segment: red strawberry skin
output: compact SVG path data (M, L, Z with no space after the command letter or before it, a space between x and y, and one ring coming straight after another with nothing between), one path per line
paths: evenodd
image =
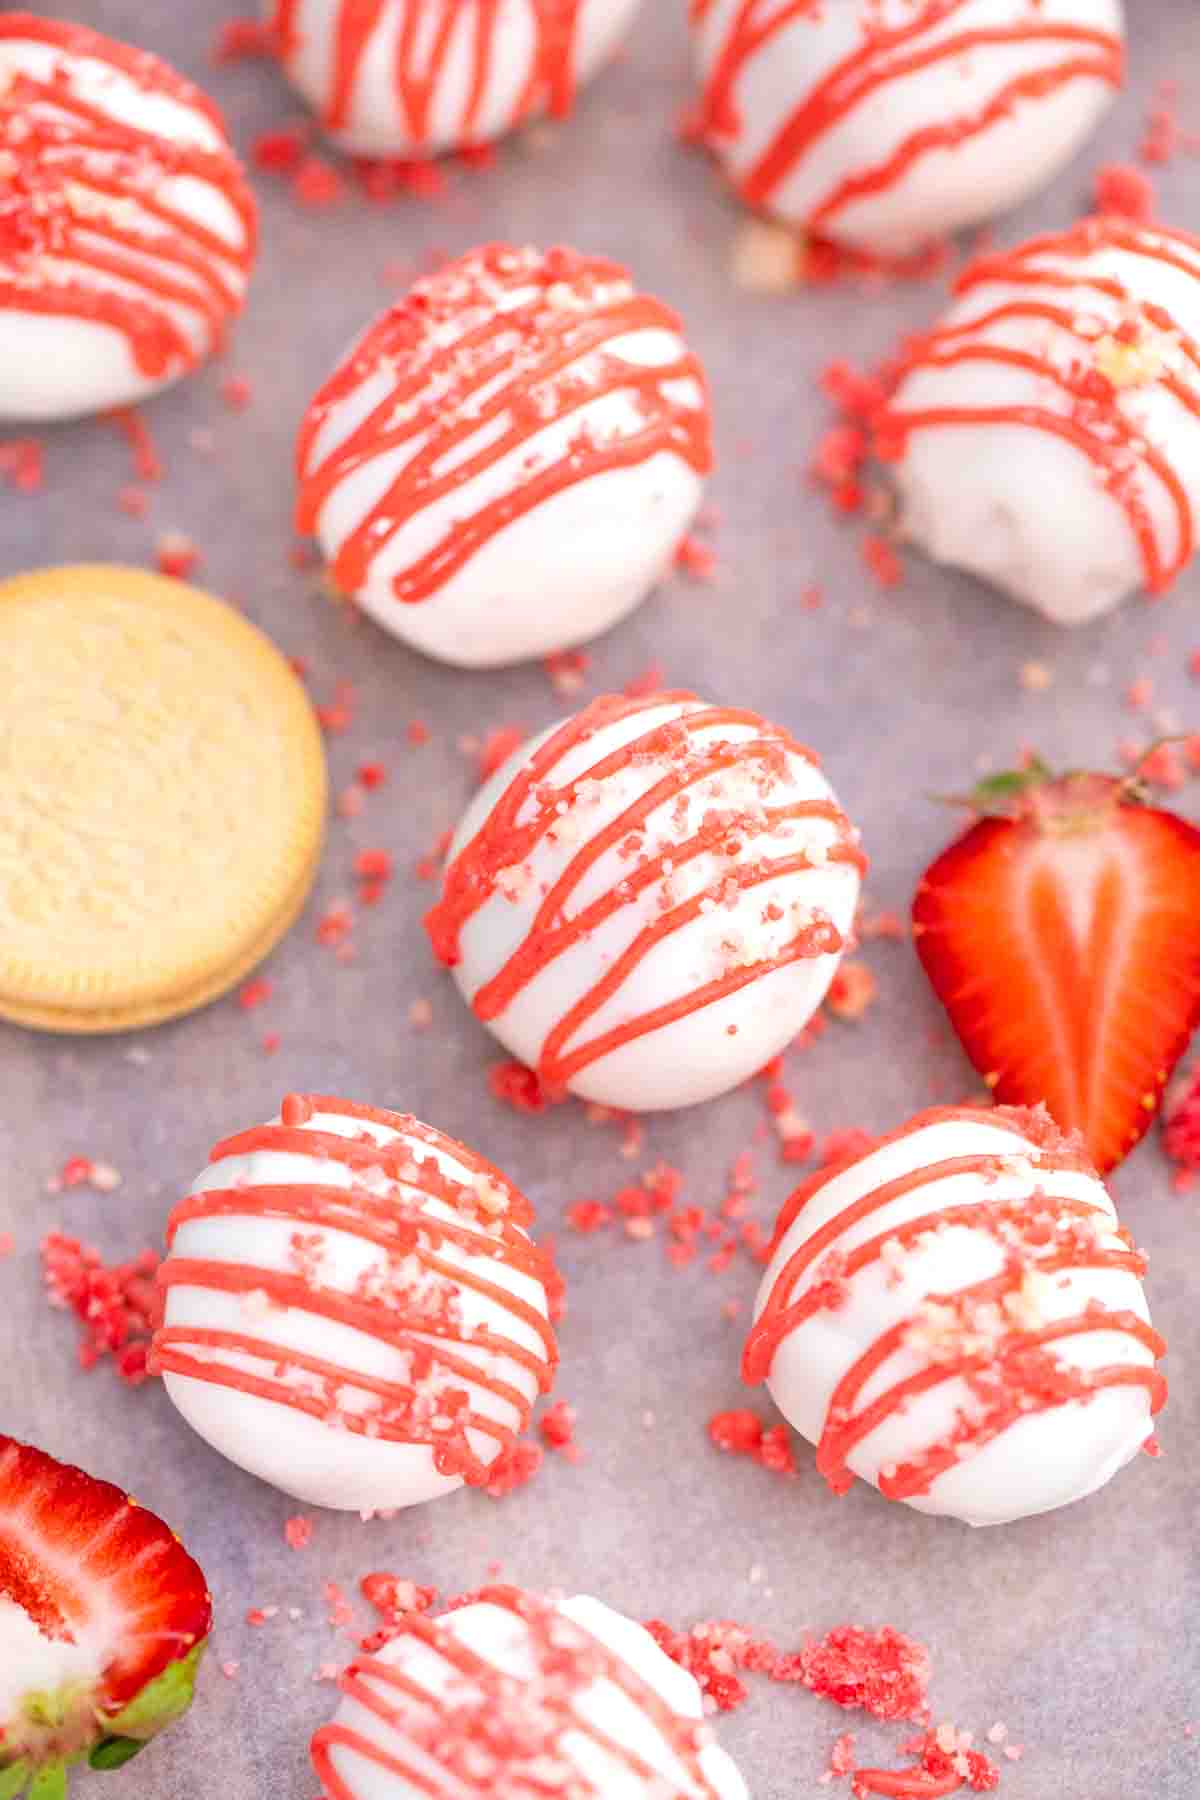
M117 1487L59 1462L40 1450L0 1435L0 1592L21 1606L46 1637L70 1641L83 1636L90 1620L106 1618L103 1665L88 1705L94 1716L118 1715L156 1678L202 1643L211 1628L211 1600L202 1571L167 1526ZM11 1723L0 1719L0 1732Z
M932 864L918 887L913 910L915 943L923 965L967 1052L1002 1104L1044 1104L1063 1131L1078 1131L1101 1174L1113 1169L1140 1140L1161 1103L1163 1090L1200 1019L1200 830L1169 812L1138 805L1115 777L1067 777L1022 795L1011 816L979 819Z

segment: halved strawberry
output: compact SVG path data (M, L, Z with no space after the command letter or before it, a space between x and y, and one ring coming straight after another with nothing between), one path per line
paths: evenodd
M985 783L970 802L982 816L932 864L918 887L913 909L915 941L922 963L971 1060L1003 1104L1045 1104L1062 1129L1079 1132L1101 1173L1117 1165L1142 1137L1160 1104L1164 1088L1200 1019L1200 830L1171 813L1145 805L1134 781L1082 773L1055 777L1039 763L1029 769Z
M195 1673L211 1624L211 1601L202 1572L164 1523L114 1486L0 1434L0 1800L29 1791L30 1800L60 1800L66 1790L66 1767L86 1756L95 1768L117 1768L190 1705Z

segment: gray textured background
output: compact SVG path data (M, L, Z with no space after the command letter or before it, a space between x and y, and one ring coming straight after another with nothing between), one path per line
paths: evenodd
M310 657L319 699L347 680L358 689L354 728L329 746L336 790L364 758L386 759L393 777L354 824L335 821L317 901L269 966L273 999L250 1016L229 1001L134 1041L71 1043L0 1027L0 1226L16 1234L17 1254L1 1266L0 1424L129 1486L172 1521L207 1568L219 1608L216 1642L192 1717L114 1782L145 1800L253 1800L315 1793L305 1744L336 1698L312 1671L349 1650L326 1625L320 1584L387 1567L454 1591L481 1581L491 1560L527 1585L581 1587L641 1616L744 1618L787 1644L846 1619L897 1624L933 1647L935 1713L981 1732L1001 1717L1028 1754L1003 1772L1007 1800L1181 1800L1200 1791L1200 1741L1184 1734L1200 1707L1200 1580L1194 1551L1200 1315L1187 1284L1200 1243L1194 1200L1173 1195L1154 1139L1119 1173L1117 1201L1152 1258L1150 1300L1172 1347L1164 1461L1132 1467L1096 1499L1056 1516L981 1534L888 1505L863 1487L839 1503L827 1494L803 1445L794 1483L716 1455L703 1435L711 1411L740 1403L737 1330L719 1314L724 1297L750 1298L757 1274L744 1259L721 1278L669 1268L660 1246L560 1234L570 1293L559 1393L577 1406L585 1462L552 1460L531 1488L501 1504L467 1492L384 1524L319 1513L312 1548L293 1554L281 1536L292 1502L223 1463L188 1433L156 1386L126 1391L108 1369L75 1374L73 1322L48 1310L39 1293L38 1239L53 1226L93 1238L114 1258L158 1239L168 1207L219 1136L268 1116L287 1087L316 1087L411 1110L480 1146L530 1192L549 1231L572 1199L608 1195L661 1155L687 1170L689 1198L709 1206L762 1118L761 1092L648 1123L644 1156L622 1162L613 1128L590 1128L573 1104L534 1120L513 1118L486 1091L493 1046L429 962L410 865L457 816L473 779L456 739L505 722L538 728L564 709L539 668L476 677L444 670L333 610L288 563L291 439L310 392L350 337L390 296L384 269L490 237L569 241L623 258L683 311L714 379L719 439L720 574L711 587L676 581L595 649L587 693L622 684L654 659L672 682L763 710L818 747L874 859L871 899L899 910L951 822L924 796L961 787L974 761L1035 741L1052 760L1110 763L1117 736L1151 729L1119 706L1125 680L1151 674L1158 703L1196 721L1185 653L1200 643L1195 572L1172 595L1067 637L984 591L913 561L904 588L884 597L863 576L856 533L835 527L802 476L824 416L813 375L833 351L869 360L938 305L932 288L749 297L728 276L736 218L702 157L679 146L672 127L690 88L681 0L649 0L628 51L544 153L509 145L489 174L454 174L448 202L304 213L276 180L260 179L265 247L247 316L225 361L147 409L168 468L144 522L115 509L128 458L99 422L47 433L47 488L29 500L0 491L0 574L57 559L148 559L161 530L190 531L204 551L203 583L237 601L289 651ZM861 1026L834 1026L790 1071L799 1104L820 1132L852 1123L882 1128L971 1084L907 946L869 947L882 998ZM241 146L299 109L269 65L211 68L207 53L222 1L78 0L80 20L165 53L215 92ZM1132 154L1155 81L1200 72L1200 11L1191 0L1133 0L1132 84L1098 142L1006 235L1068 220L1098 160ZM769 1689L723 1728L759 1800L812 1796L843 1715L796 1690ZM349 888L353 845L386 844L402 873L357 931L358 961L340 965L312 942L317 907ZM46 1195L45 1179L74 1151L113 1162L125 1177L117 1193ZM1159 178L1169 221L1200 229L1200 164L1183 156ZM764 1221L791 1186L766 1142L757 1158ZM234 417L217 397L221 374L251 374L253 407ZM1026 693L1017 672L1031 658L1054 669L1048 692ZM242 1623L247 1606L301 1607L257 1633ZM411 1001L430 997L436 1023L418 1038L406 1020ZM423 749L406 746L403 726L419 714L433 732ZM866 1731L859 1740L889 1760L901 1734ZM798 597L813 580L825 587L825 610L805 613ZM215 434L211 456L189 445L197 426Z

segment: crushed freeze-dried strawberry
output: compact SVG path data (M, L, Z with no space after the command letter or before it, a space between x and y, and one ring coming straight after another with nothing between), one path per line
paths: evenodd
M536 1072L512 1060L493 1065L488 1074L488 1084L494 1096L515 1111L534 1114L542 1112L548 1107L560 1103L566 1098L565 1094L554 1094L545 1088Z
M230 375L222 381L220 391L223 402L232 412L243 412L249 408L253 397L253 388L250 379L244 375Z
M886 590L894 589L902 583L904 571L898 552L889 541L877 535L872 535L863 540L862 555L867 568L880 588Z
M309 153L304 156L295 170L291 184L294 197L308 210L321 210L336 206L345 196L345 182L336 167L319 156Z
M491 1476L486 1489L488 1496L494 1499L502 1499L529 1483L541 1469L545 1454L538 1445L525 1441L519 1441L493 1465Z
M18 493L31 494L41 489L44 484L44 456L41 441L31 438L19 438L0 443L0 479Z
M884 1796L891 1800L905 1800L914 1796L927 1800L940 1800L961 1790L964 1786L975 1792L992 1792L999 1786L1000 1771L986 1756L963 1743L953 1727L944 1725L905 1746L905 1753L918 1758L910 1768L899 1770L857 1769L853 1777L851 1789L854 1800L867 1800L867 1796Z
M388 1572L380 1571L366 1574L360 1581L360 1589L367 1602L390 1624L399 1623L405 1615L414 1613L427 1614L438 1604L438 1590Z
M271 25L255 17L237 16L224 21L216 30L210 50L211 60L219 65L249 58L263 58L275 56L277 46L277 34Z
M576 1409L563 1400L558 1400L542 1414L538 1425L539 1433L547 1447L561 1454L569 1461L578 1462L582 1457L582 1450L574 1434L577 1417Z
M575 694L583 685L590 662L590 654L582 648L555 652L543 659L543 666L556 692L565 695Z
M307 1548L312 1540L314 1529L313 1521L306 1516L296 1515L285 1520L284 1531L285 1541L291 1549L298 1551Z
M73 1311L83 1327L78 1346L79 1367L91 1370L104 1356L112 1354L119 1376L131 1385L140 1385L151 1372L147 1362L148 1346L161 1317L161 1300L155 1282L160 1257L147 1248L128 1261L106 1267L98 1248L54 1231L42 1239L41 1250L44 1280L51 1306Z
M356 780L360 786L368 791L374 791L386 784L388 777L386 766L380 762L370 762L359 765L356 771Z
M791 1441L786 1426L779 1424L768 1426L748 1408L713 1414L706 1427L711 1441L720 1449L729 1454L744 1456L775 1472L791 1476L797 1473Z
M615 1216L611 1208L598 1201L592 1200L583 1200L572 1204L567 1209L566 1216L569 1223L575 1231L585 1235L591 1234L612 1222Z
M167 532L160 536L156 546L155 557L156 567L161 574L185 581L199 567L201 559L199 550L192 539L182 532Z
M290 173L300 168L306 154L309 140L307 128L300 126L289 126L260 133L252 144L251 155L254 165L265 172Z
M863 1709L882 1721L923 1721L928 1715L928 1692L931 1673L930 1655L922 1644L886 1626L874 1632L847 1624L833 1630L819 1641L809 1640L797 1652L780 1660L775 1679L796 1683L843 1708Z
M1094 203L1096 212L1119 215L1139 223L1147 223L1154 217L1157 201L1153 184L1142 171L1131 165L1106 164L1097 171L1094 183Z
M112 409L104 415L125 439L129 447L136 479L142 482L155 483L162 479L164 470L162 461L149 427L140 413L134 408Z
M1200 1171L1200 1061L1172 1085L1163 1114L1164 1147L1169 1158L1182 1168L1191 1171Z
M258 976L245 983L238 992L237 999L241 1009L248 1012L256 1010L268 1001L273 991L273 984L269 978Z
M829 989L826 1004L833 1016L845 1021L855 1021L863 1017L877 996L878 985L872 969L860 961L849 959L840 964Z
M677 548L675 558L675 566L696 580L709 581L715 575L717 557L714 548L691 534L683 536Z

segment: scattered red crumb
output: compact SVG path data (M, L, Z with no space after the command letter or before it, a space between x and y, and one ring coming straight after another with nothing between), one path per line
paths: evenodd
M545 1088L536 1072L515 1061L508 1061L492 1066L488 1074L488 1084L494 1096L517 1112L534 1114L542 1112L549 1106L561 1103L567 1096L550 1092Z
M1173 160L1182 140L1182 136L1176 114L1177 91L1173 82L1160 83L1157 90L1154 104L1148 116L1144 135L1138 150L1139 157L1143 162L1157 166L1165 165Z
M309 141L307 128L301 126L290 126L260 133L253 142L251 154L255 166L264 171L278 173L291 173L299 168L305 157Z
M307 210L322 210L338 204L345 197L345 183L335 166L315 154L305 154L295 169L291 185L294 196Z
M408 1011L408 1022L413 1029L424 1030L432 1026L434 1016L432 1005L427 998L418 998L411 1002Z
M1153 682L1150 677L1142 676L1130 683L1125 692L1125 705L1132 710L1146 710L1152 704L1154 696Z
M319 918L315 930L316 941L324 947L337 951L346 946L351 936L354 921L351 909L345 901L333 903Z
M874 1632L849 1624L834 1629L819 1641L808 1640L795 1655L782 1658L773 1678L798 1683L810 1691L846 1709L863 1709L881 1721L923 1721L928 1715L928 1690L931 1673L930 1655L922 1644L886 1626Z
M887 910L872 914L861 914L855 923L855 934L863 942L878 938L896 941L903 941L909 932L907 922L898 914Z
M157 483L163 476L163 464L150 430L139 412L134 407L110 410L105 417L124 437L130 448L134 472L137 480L148 483Z
M654 693L663 688L665 679L661 664L651 664L625 684L623 692L627 698L642 698Z
M272 57L276 52L276 35L272 26L254 17L233 17L221 24L215 32L210 52L213 62L219 65L244 59Z
M839 1779L854 1774L854 1761L855 1739L852 1734L842 1734L836 1739L830 1754L828 1772L830 1778Z
M563 1455L568 1461L575 1462L582 1460L583 1452L574 1435L577 1416L576 1410L564 1400L559 1400L541 1416L538 1428L543 1441L547 1447Z
M612 1222L614 1217L612 1209L601 1202L593 1200L583 1200L572 1204L567 1208L566 1217L573 1229L582 1234L589 1235Z
M875 1141L873 1136L860 1128L851 1127L829 1133L822 1142L819 1154L820 1165L827 1168L854 1160L871 1148Z
M78 1347L79 1367L90 1371L105 1355L112 1355L119 1375L130 1385L141 1385L151 1372L147 1362L150 1340L161 1316L161 1301L155 1282L160 1259L154 1250L144 1249L128 1262L107 1267L97 1248L53 1231L41 1243L44 1282L51 1306L74 1311L83 1328Z
M1148 223L1156 213L1157 199L1153 184L1142 171L1132 165L1106 164L1097 171L1094 184L1094 204L1096 212L1121 216L1139 223Z
M57 1173L47 1178L44 1189L48 1193L57 1193L77 1187L88 1186L100 1192L114 1191L121 1183L120 1173L111 1164L78 1155L68 1158Z
M221 1673L226 1679L231 1680L236 1678L240 1668L240 1664L237 1660L227 1659L219 1665Z
M863 540L862 555L867 568L881 589L890 590L900 585L903 580L903 566L895 547L884 538L874 535Z
M856 1800L865 1800L868 1795L888 1796L893 1800L904 1800L911 1795L931 1800L956 1793L965 1786L976 1792L992 1792L999 1786L1000 1771L985 1755L970 1748L965 1734L958 1734L952 1726L942 1725L903 1746L905 1753L918 1759L910 1768L901 1770L859 1769L854 1774L851 1791Z
M1163 1141L1167 1156L1182 1170L1193 1173L1200 1170L1200 1062L1196 1062L1185 1076L1174 1083L1169 1091L1163 1117Z
M416 748L429 742L430 734L427 726L420 718L414 718L406 725L406 738L408 743Z
M386 766L380 762L362 763L356 771L356 780L360 786L368 791L374 791L386 784L388 777ZM411 734L412 727L410 725L409 730Z
M128 485L120 489L117 496L117 503L120 510L131 517L140 519L145 517L149 509L150 498L143 489L132 485Z
M161 574L185 581L199 567L201 560L200 552L192 539L182 532L165 532L159 538L156 546L155 559L156 567Z
M711 1441L726 1453L747 1457L773 1472L793 1476L797 1473L793 1450L787 1427L781 1423L767 1427L758 1416L747 1408L712 1415L706 1428Z
M391 1625L397 1624L407 1615L414 1613L427 1614L438 1605L438 1590L431 1586L424 1586L391 1573L382 1571L366 1574L360 1581L360 1591L368 1603Z
M676 567L696 580L710 581L715 574L717 559L715 549L689 533L682 538L676 550L675 561Z
M271 1613L259 1607L252 1607L246 1612L245 1619L246 1624L255 1628L260 1628L266 1625L275 1609L271 1609Z
M540 1446L527 1442L519 1442L494 1465L486 1491L492 1499L503 1499L532 1480L540 1470L545 1455Z
M292 1550L299 1551L307 1548L312 1540L314 1529L313 1521L306 1516L297 1515L288 1518L284 1525L284 1533L285 1541Z
M12 1234L8 1232L1 1232L0 1237L0 1260L10 1257L15 1253L15 1240Z
M44 463L43 446L38 439L23 438L0 442L0 481L6 482L14 491L30 495L44 486Z
M243 375L231 375L222 381L220 389L221 396L225 404L231 411L242 412L248 409L253 397L253 388L250 379Z
M824 595L823 590L818 584L811 584L801 591L800 601L802 608L807 611L818 611L824 606Z
M315 707L318 720L324 730L331 735L342 735L353 723L356 701L356 691L352 684L340 681L335 689L333 701Z
M854 960L844 960L840 965L831 984L826 1002L829 1011L836 1017L845 1021L855 1021L863 1017L877 996L877 981L871 969L864 963Z
M278 1051L281 1045L281 1036L275 1032L271 1032L264 1035L262 1042L262 1049L265 1054L272 1055Z
M581 649L556 651L543 660L543 666L556 692L565 695L576 694L583 685L590 662L590 653Z
M238 993L238 1003L242 1010L249 1012L257 1009L270 998L273 990L273 985L269 978L258 976L245 983Z
M486 780L510 758L525 740L527 733L523 727L513 726L503 726L492 730L487 734L482 743L474 752L478 779L481 783Z

